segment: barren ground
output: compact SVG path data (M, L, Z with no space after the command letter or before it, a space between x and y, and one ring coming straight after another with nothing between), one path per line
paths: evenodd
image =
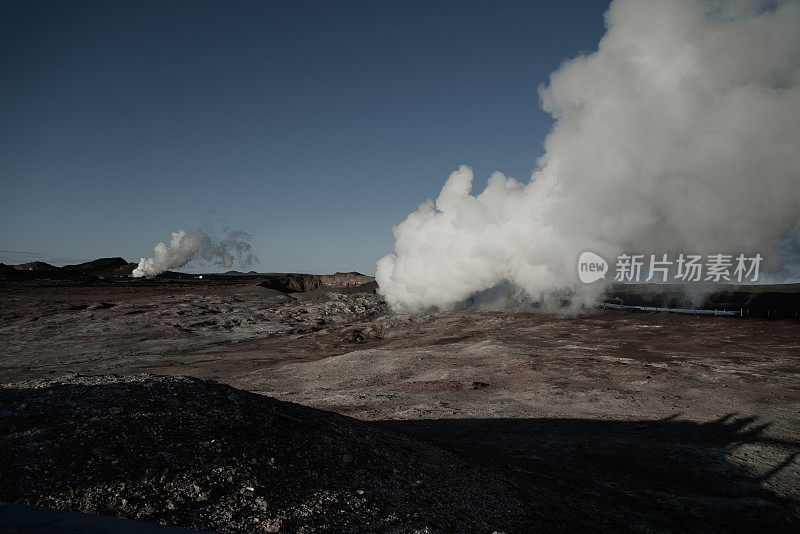
M77 375L182 375L213 380L244 390L360 419L381 436L402 435L416 451L417 465L452 462L452 480L478 479L491 510L509 503L511 511L482 514L493 519L481 526L478 516L462 515L473 494L454 488L438 504L458 515L435 513L427 501L410 501L425 522L398 505L398 523L361 523L374 530L459 530L457 516L464 517L463 530L525 531L529 527L655 530L797 530L800 514L800 326L798 322L609 311L575 318L540 314L472 311L415 316L390 314L374 292L322 290L288 295L259 286L257 281L208 281L9 284L0 289L0 327L2 383L10 384L2 434L18 446L14 412L28 390L86 381ZM60 495L43 500L17 491L22 483L3 472L1 499L91 510ZM221 528L218 523L190 523L164 511L166 495L146 515L117 512L121 515L198 528ZM404 471L396 477L401 495L413 495L415 479ZM342 469L338 456L319 460L321 469ZM330 482L311 481L307 492L330 491ZM291 517L275 503L264 518ZM370 500L370 487L363 488L370 510L388 511ZM375 438L390 456L392 439ZM179 413L191 399L181 397L173 410ZM300 528L292 518L283 520L289 530ZM103 504L102 513L115 515L115 507ZM379 468L375 480L392 478Z

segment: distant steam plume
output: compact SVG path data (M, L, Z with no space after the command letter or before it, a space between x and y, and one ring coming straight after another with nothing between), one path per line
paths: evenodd
M605 16L607 30L596 51L565 62L539 91L542 106L556 121L529 183L521 183L496 172L480 195L471 195L473 170L463 165L450 175L436 201L427 201L394 229L396 250L378 261L376 277L383 295L395 310L451 309L494 288L509 286L528 299L541 300L569 289L577 302L590 302L603 290L602 283L583 285L577 281L576 262L581 251L592 250L610 259L623 252L657 253L761 253L772 270L790 272L784 264L797 256L800 196L800 2L786 1L614 0Z
M240 231L229 231L224 239L216 241L204 231L192 231L180 230L172 233L172 238L169 246L160 241L154 248L154 254L152 258L142 258L138 266L132 273L133 277L149 277L158 275L166 270L183 266L195 259L203 259L228 268L232 267L235 261L244 266L248 266L259 261L251 252L251 246L248 241L253 238L248 234Z

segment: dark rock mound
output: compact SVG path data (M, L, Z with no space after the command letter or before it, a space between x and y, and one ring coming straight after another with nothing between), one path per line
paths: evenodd
M124 259L120 257L112 258L100 258L92 261L74 265L67 265L61 268L61 271L66 274L72 274L80 276L126 276L130 275L137 264L128 262Z
M374 278L357 272L341 273L338 272L332 275L323 275L295 274L283 275L266 280L260 284L263 287L289 293L305 292L330 288L334 289L351 288L362 286L366 284L374 283Z
M542 526L544 505L540 496L524 491L497 475L470 465L455 454L358 420L281 401L197 378L141 375L132 377L78 377L62 381L38 381L0 386L0 496L0 500L224 532L342 532L525 531ZM533 518L526 510L538 510Z
M8 265L0 263L0 281L7 282L21 282L44 278L48 278L59 277L60 268L54 266L43 262L30 262L16 265Z
M25 280L29 278L29 276L26 271L22 271L17 269L13 266L7 265L0 262L0 281L18 281Z

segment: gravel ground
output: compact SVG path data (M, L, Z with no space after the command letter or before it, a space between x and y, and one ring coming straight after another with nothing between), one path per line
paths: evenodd
M275 400L208 381L189 378L144 376L77 377L58 381L35 381L3 386L0 390L0 446L5 453L0 461L0 500L52 507L222 532L404 532L522 530L537 524L559 525L545 499L529 491L522 492L510 482L486 470L471 466L454 454L354 419Z
M0 383L5 383L2 426L4 458L0 474L1 498L200 528L305 530L508 532L541 530L800 532L800 333L798 322L612 311L573 316L471 310L423 315L391 315L371 285L286 294L260 285L260 280L221 280L99 283L45 282L0 285ZM107 375L145 374L187 378L115 378Z
M129 370L175 356L184 350L212 345L314 330L366 319L387 312L387 308L371 287L361 291L356 288L326 288L302 294L286 294L260 286L258 280L243 281L198 280L188 281L166 280L119 281L74 283L58 281L45 281L27 284L0 284L0 342L3 348L0 364L4 381L46 376L58 371L57 367L42 366L43 362L66 364L74 368L85 366L99 373L116 373L121 362Z

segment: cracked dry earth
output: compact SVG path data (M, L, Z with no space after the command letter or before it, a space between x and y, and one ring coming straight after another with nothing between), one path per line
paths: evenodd
M291 531L528 531L532 530L765 531L796 532L800 526L800 325L796 322L605 311L578 317L525 313L470 311L415 316L389 314L378 297L367 290L284 295L247 282L201 284L64 288L6 288L2 313L3 382L26 381L4 391L3 439L19 450L20 465L3 464L2 498L17 488L35 488L51 458L29 444L71 424L97 426L94 436L63 431L63 446L81 450L76 466L100 465L118 478L90 483L76 476L46 493L16 492L14 500L211 529L276 528ZM145 391L163 391L156 378L82 377L113 374L191 375L296 404L291 405L206 382L171 382L175 394L157 418L120 405L122 397L87 394L86 412L59 411L48 420L24 398L55 395L96 379L98 392L118 382L136 391L135 403L153 407L172 394L148 398ZM247 416L232 404L214 404L219 391L263 409L329 410L350 418L314 411L302 412L319 427L273 425L282 436L261 430L262 420L251 419L245 431L223 422ZM154 431L163 433L155 449L135 448L127 455L123 444L98 446L103 428L117 420L102 411L122 407L134 442ZM249 440L282 440L286 455L303 455L302 469L274 479L267 478L269 457L245 449L242 434ZM250 472L232 458L215 460L204 426L240 446L234 458L257 456ZM156 487L147 503L125 497L128 507L91 489L114 483L129 488ZM319 453L333 422L349 429L330 456ZM415 470L394 472L378 460L384 451L391 463L413 464ZM211 519L208 502L223 503L232 517ZM417 481L424 471L437 489L420 497ZM108 465L111 457L133 464L125 476ZM174 416L177 436L152 425ZM471 515L464 510L477 506L471 486L479 487L484 505ZM234 482L213 472L236 464ZM215 406L213 418L204 419L197 406ZM68 475L52 469L43 481ZM259 494L266 503L264 510L253 508ZM355 440L362 432L371 435L369 442ZM285 491L292 496L289 501L274 498ZM89 452L93 447L102 451L97 461ZM109 494L125 495L116 484ZM209 464L194 465L191 456Z

